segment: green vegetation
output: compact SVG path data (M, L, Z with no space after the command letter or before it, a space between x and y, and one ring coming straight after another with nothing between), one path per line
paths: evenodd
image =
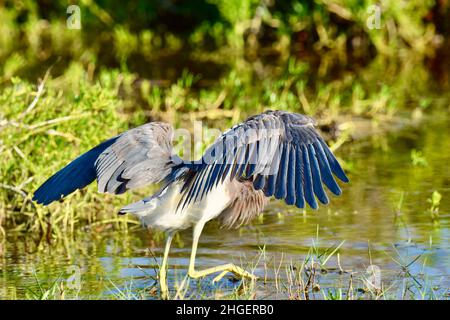
M52 58L59 57L67 61L80 60L86 67L107 64L119 65L125 69L141 66L134 63L137 57L150 60L169 54L199 54L203 51L229 51L232 56L247 56L252 59L261 55L271 55L288 56L291 48L302 55L322 55L329 61L336 59L346 65L347 55L358 57L374 56L374 51L389 56L401 56L410 51L421 56L433 55L435 48L442 44L442 35L449 31L447 18L449 11L448 4L437 1L389 1L382 4L379 24L372 22L377 1L369 0L364 1L338 0L303 1L295 0L279 2L264 0L195 0L166 2L161 0L148 2L144 0L135 1L131 4L119 1L100 1L86 0L80 1L82 30L66 30L66 10L70 3L65 1L52 2L7 0L0 12L2 21L0 59L6 59L2 73L6 79L17 72L26 73L38 63L52 62Z
M317 214L339 225L345 218L348 225L370 225L379 244L418 237L417 243L433 253L435 243L441 244L448 254L448 192L446 187L449 140L433 130L433 118L446 120L450 105L449 60L450 6L447 2L428 0L383 1L378 29L376 18L376 1L330 0L305 1L235 0L136 1L80 0L81 30L68 29L66 25L68 1L7 0L0 4L0 193L0 297L38 299L103 297L104 289L113 293L108 298L157 298L157 279L151 278L144 289L139 278L124 285L117 279L108 278L97 263L89 274L103 274L101 279L83 279L89 287L82 293L65 288L64 276L54 260L38 271L20 270L32 280L29 291L19 286L20 280L8 271L7 256L24 255L30 265L42 265L34 259L53 247L66 264L77 264L76 257L89 253L95 257L101 252L108 257L102 238L114 229L127 244L121 247L118 240L113 245L126 251L125 257L133 256L132 245L146 247L138 223L130 217L115 215L118 207L152 191L148 189L115 197L96 193L96 184L46 208L31 202L32 192L53 173L81 153L119 132L151 120L164 120L191 131L195 120L203 120L205 135L212 128L226 129L249 115L268 109L284 109L314 116L334 151L343 147L342 160L353 181L344 192L353 195L345 200L335 199L335 209L324 208ZM331 281L315 282L314 274L346 275L339 262L343 240L366 242L341 229L339 239L325 248L316 244L300 251L301 263L273 260L269 267L264 250L256 260L268 270L282 266L283 277L267 281L277 297L294 299L411 298L445 298L445 283L436 295L429 280L419 287L414 279L419 273L416 269L404 277L412 281L408 289L390 286L380 291L367 291L361 274L347 277L344 285ZM246 286L215 292L210 285L198 285L197 293L181 279L177 284L180 297L204 297L260 298L258 289ZM280 206L270 227L276 230L276 225L290 226L292 209ZM423 123L431 126L396 145L396 132L407 127L423 129ZM262 215L254 224L235 235L261 236L260 226L267 217ZM317 227L309 221L314 213L296 210L303 220L296 220L299 235L304 225ZM86 233L99 233L78 247L74 244ZM395 229L395 237L384 234L387 224ZM363 140L357 152L347 142ZM161 245L161 234L152 234L151 240ZM385 203L399 204L392 210ZM404 271L408 261L397 266ZM330 260L336 261L336 267L329 267ZM378 191L377 195L370 194L371 187ZM385 132L395 132L387 138Z
M402 111L408 107L411 99L420 100L426 90L404 81L417 81L417 69L405 71L405 75L392 80L389 87L383 82L380 91L369 91L372 82L367 81L367 88L355 75L344 80L320 84L307 88L307 69L304 64L291 60L282 74L273 78L268 78L258 85L252 86L234 72L214 86L206 88L194 88L196 79L191 73L185 72L177 82L165 88L154 86L145 81L137 84L137 75L104 70L92 81L80 64L73 63L63 75L52 79L51 71L38 86L14 76L0 94L1 115L0 148L1 163L0 176L4 177L0 186L0 228L30 230L45 234L51 224L54 234L58 229L71 230L76 225L112 219L123 222L122 218L111 218L111 210L131 199L127 195L117 198L95 194L93 185L62 203L52 205L49 209L38 207L31 203L31 194L46 178L84 151L117 133L152 119L162 119L174 122L177 127L189 125L187 119L197 119L225 129L248 115L260 112L267 108L289 110L309 114L317 117L321 126L329 130L331 138L342 137L336 143L341 144L351 136L357 138L366 133L367 123L350 120L355 116L372 117L373 128L391 123L395 125ZM416 106L414 114L422 113L422 107Z

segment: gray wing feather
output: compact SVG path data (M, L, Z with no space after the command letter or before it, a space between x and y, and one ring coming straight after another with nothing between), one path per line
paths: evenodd
M70 163L47 180L34 194L33 200L46 205L90 184L97 178L99 191L118 194L122 193L129 189L133 189L161 181L170 174L176 156L172 156L172 143L173 129L169 124L161 122L152 122L127 131L101 144L82 155Z
M116 142L104 151L98 158L95 163L96 168L99 192L114 193L118 194L130 189L138 188L147 185L160 182L170 173L172 165L171 159L172 153L172 141L173 129L169 124L161 122L152 122L130 130L121 135Z

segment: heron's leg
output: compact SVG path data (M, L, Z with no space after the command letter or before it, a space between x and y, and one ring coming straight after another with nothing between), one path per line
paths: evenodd
M160 284L161 295L162 299L167 299L168 297L167 275L167 261L172 239L173 239L173 233L168 233L167 235L164 253L162 264L160 268L159 276Z
M257 279L254 275L231 263L214 267L208 268L204 270L198 271L195 270L195 258L198 245L199 238L204 226L204 223L199 223L194 227L193 234L193 242L190 260L188 274L192 278L200 278L214 273L221 272L217 277L213 279L213 283L218 281L229 272L230 272L241 278L248 278L252 280Z

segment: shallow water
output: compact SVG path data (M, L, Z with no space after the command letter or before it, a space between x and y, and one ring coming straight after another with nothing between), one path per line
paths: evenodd
M317 253L307 254L314 247L321 253L344 242L339 250L339 266L336 253L327 262L322 271L317 270L315 281L318 285L315 292L310 290L310 298L321 298L342 289L344 297L350 285L350 274L354 290L363 289L365 285L362 279L371 276L365 272L370 264L381 269L380 280L387 297L421 298L423 293L430 297L447 298L450 285L450 152L449 119L438 114L428 118L419 126L353 143L348 143L336 151L337 156L346 161L346 167L351 183L342 185L343 195L337 198L332 196L331 203L315 211L308 209L304 211L273 201L262 218L238 230L222 230L213 222L207 225L200 240L197 258L197 269L233 262L249 270L259 260L253 273L261 278L257 281L254 299L305 297L288 291L287 271L307 258L319 259ZM163 239L137 226L126 231L114 231L104 226L89 228L82 232L78 232L71 238L66 237L54 246L44 242L36 243L35 238L10 231L6 241L0 244L0 298L31 297L33 292L51 287L54 281L64 288L65 298L158 298L154 279L164 243ZM191 242L191 232L187 229L174 240L169 261L169 283L173 295L186 273ZM209 298L226 296L233 293L239 285L225 277L217 286L209 278L199 283L191 281L185 297ZM429 211L431 204L427 201L436 189L442 196L438 218L433 221ZM413 166L411 158L412 149L421 150L428 164L424 166ZM80 275L80 281L69 277L73 272ZM275 281L275 270L281 280ZM362 292L359 297L368 298Z

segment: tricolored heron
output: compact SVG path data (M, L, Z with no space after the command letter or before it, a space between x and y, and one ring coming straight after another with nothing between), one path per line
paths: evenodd
M318 207L317 199L326 205L329 201L322 183L335 195L340 195L341 191L332 174L344 182L349 182L340 165L322 138L314 128L315 123L313 119L304 115L282 111L267 111L250 118L226 131L208 148L199 161L185 161L175 155L172 148L173 128L168 123L152 122L130 130L102 143L74 160L51 177L35 192L33 200L46 205L84 187L97 179L99 192L119 194L131 189L162 182L162 188L153 195L119 209L120 214L131 213L140 218L143 226L163 230L166 234L166 244L160 272L160 283L162 296L167 298L168 288L166 283L167 261L172 238L176 231L193 227L193 242L188 272L189 277L196 278L218 273L214 281L219 281L228 271L240 277L255 278L252 274L233 264L227 264L198 271L194 269L196 252L200 235L206 222L218 218L225 227L238 227L256 217L262 212L270 197L284 200L287 204L303 208L307 202L314 210Z

